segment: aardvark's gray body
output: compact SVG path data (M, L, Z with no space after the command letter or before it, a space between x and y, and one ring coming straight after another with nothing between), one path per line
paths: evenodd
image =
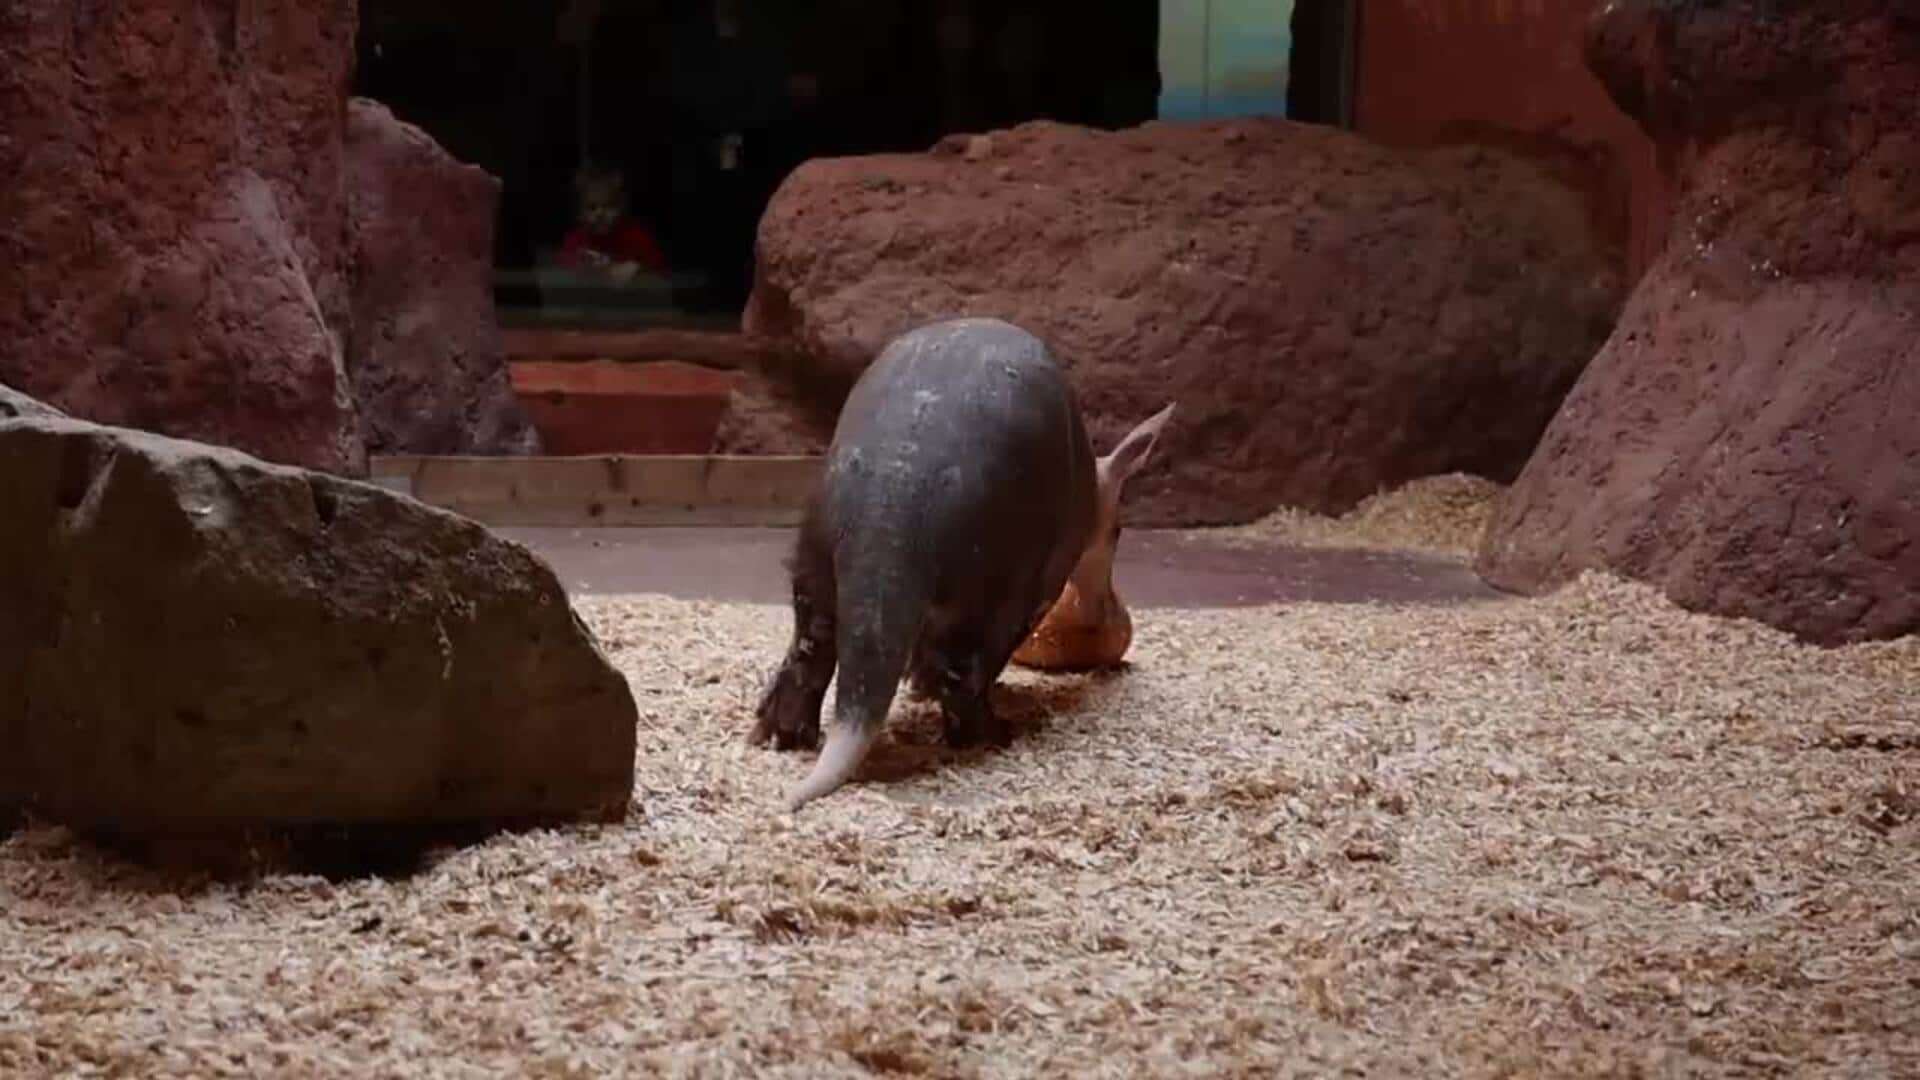
M792 564L795 632L788 654L761 702L752 741L786 748L816 744L825 689L839 667L833 725L816 769L789 801L795 807L846 782L883 724L902 676L911 665L915 687L941 700L949 742L959 745L1007 736L988 706L987 694L1018 646L1057 596L1089 540L1096 513L1096 463L1072 391L1042 342L1015 326L992 319L955 319L924 326L897 338L863 374L845 404L827 458L825 479L801 529Z

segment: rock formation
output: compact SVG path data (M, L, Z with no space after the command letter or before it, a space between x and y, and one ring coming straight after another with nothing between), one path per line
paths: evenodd
M346 146L351 239L352 321L345 354L369 452L436 454L536 453L539 441L510 384L492 294L493 229L501 184L480 168L457 162L424 132L400 121L379 103L354 98L347 111Z
M1538 450L1496 512L1477 564L1486 580L1511 590L1543 591L1589 568L1604 568L1652 583L1690 609L1750 617L1824 644L1894 636L1920 628L1920 357L1920 12L1890 0L1738 0L1715 4L1617 0L1595 14L1588 57L1617 100L1658 140L1681 185L1680 203L1666 251L1638 286L1615 331L1545 434Z
M1533 164L1492 149L1395 152L1340 131L1273 120L1153 124L1112 134L1039 122L987 135L951 137L929 153L810 161L787 179L760 224L758 277L746 329L786 342L793 380L829 416L850 383L891 336L934 317L992 314L1041 334L1070 369L1098 449L1171 399L1181 412L1129 499L1128 520L1138 523L1218 523L1250 520L1286 504L1337 514L1377 491L1425 475L1461 471L1510 480L1613 321L1621 292L1617 254L1597 234L1583 197Z
M249 5L149 0L97 5L28 0L0 7L0 254L0 379L79 417L245 448L270 460L347 472L364 470L364 453L342 357L339 331L349 316L340 112L352 57L353 0L271 0Z
M42 418L51 419L65 418L63 413L0 383L0 421L25 418L32 419Z
M40 815L75 826L149 833L306 824L393 825L536 822L620 816L630 800L637 711L628 688L574 612L552 570L531 553L472 522L371 485L261 461L234 450L31 413L0 421L0 808L27 806Z
M536 444L508 386L488 282L495 183L370 104L346 106L356 14L353 0L270 0L238 7L201 0L77 4L30 0L0 7L0 283L0 378L77 417L231 446L272 461L349 474L364 473L367 451L522 452Z

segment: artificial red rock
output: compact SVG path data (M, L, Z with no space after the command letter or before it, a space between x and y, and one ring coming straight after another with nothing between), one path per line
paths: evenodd
M357 97L347 104L345 138L348 175L352 305L347 361L368 452L395 454L523 454L539 452L539 440L508 379L504 343L492 299L493 233L501 182L478 167L458 162L422 130L399 120L381 104Z
M1498 506L1476 564L1487 581L1512 591L1543 592L1590 568L1646 580L1689 609L1752 618L1822 644L1886 638L1920 629L1920 360L1920 21L1904 3L1860 0L1695 4L1618 0L1597 13L1589 39L1589 62L1677 168L1682 195L1666 251L1638 286L1611 337L1545 433L1537 452Z
M1622 294L1618 250L1599 234L1583 197L1541 168L1501 151L1461 147L1409 154L1334 129L1257 119L1181 124L1153 123L1113 134L1037 121L990 135L990 157L971 136L955 136L928 153L813 160L789 176L760 223L756 288L745 320L748 331L785 343L789 375L817 412L830 416L855 378L892 336L939 317L1002 317L1041 336L1068 369L1096 444L1107 444L1171 399L1180 413L1129 498L1127 519L1136 525L1249 521L1285 503L1337 514L1377 491L1425 475L1461 471L1510 480L1612 323Z
M352 0L271 0L239 6L194 0L126 0L108 5L25 0L0 6L0 241L0 379L76 416L235 446L274 461L346 472L364 471L365 451L342 358L341 333L349 314L341 127L355 23Z

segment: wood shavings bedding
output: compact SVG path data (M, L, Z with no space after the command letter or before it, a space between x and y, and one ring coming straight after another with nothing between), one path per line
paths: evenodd
M1191 534L1231 544L1257 546L1284 544L1301 547L1423 552L1469 558L1477 548L1502 487L1480 477L1456 473L1418 479L1396 489L1371 496L1343 516L1329 517L1292 508L1282 508L1248 525L1193 530Z
M238 886L174 881L97 853L56 828L26 828L0 847L0 1074L196 1076L948 1076L1555 1075L1658 1073L1914 1075L1920 1068L1919 642L1813 650L1755 625L1681 613L1647 589L1591 575L1551 597L1446 608L1339 605L1141 614L1132 671L1083 678L1011 673L996 695L1021 734L1008 751L946 752L931 706L902 701L861 780L792 819L773 812L809 759L744 747L751 705L786 641L786 610L626 596L579 604L631 682L642 712L637 810L623 826L530 832L444 853L415 877L340 883L285 874Z

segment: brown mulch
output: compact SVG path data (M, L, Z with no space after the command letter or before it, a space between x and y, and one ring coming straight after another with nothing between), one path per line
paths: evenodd
M809 760L743 746L751 705L789 626L784 609L632 597L584 600L581 609L630 678L643 712L636 811L624 826L524 833L445 853L415 877L341 882L283 874L240 885L172 881L98 853L55 828L28 828L0 846L0 1075L716 1076L1916 1075L1920 1042L1920 641L1817 651L1751 624L1684 614L1639 587L1591 576L1548 598L1445 607L1310 605L1142 614L1130 671L1086 678L1010 674L998 696L1022 734L1006 752L946 753L926 705L902 702L862 781L790 818L774 808Z

